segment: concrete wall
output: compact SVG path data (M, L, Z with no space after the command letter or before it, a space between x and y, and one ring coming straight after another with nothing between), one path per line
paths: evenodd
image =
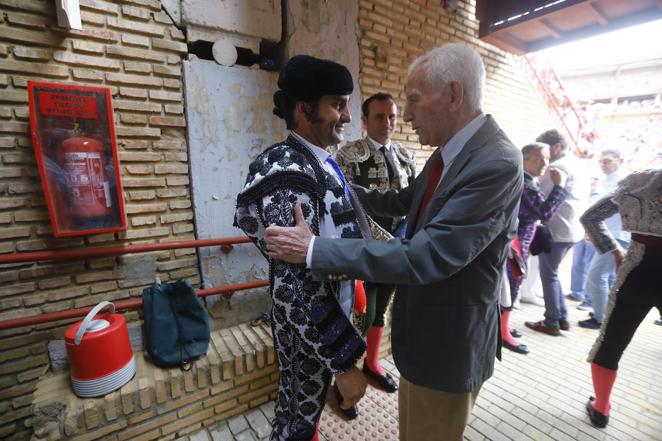
M264 148L285 137L284 123L272 114L272 96L276 87L277 73L239 66L225 67L209 61L197 60L184 63L186 90L186 111L189 134L192 184L194 191L197 233L198 238L243 236L243 232L232 226L238 192L243 188L250 163ZM268 268L265 260L255 247L249 244L235 247L233 253L225 254L217 247L200 250L204 287L268 278ZM231 300L211 299L213 315L223 327L253 319L266 312L268 295L266 289L238 292Z
M232 227L236 196L244 184L248 166L255 156L272 144L283 140L286 134L284 121L273 116L272 96L275 91L278 73L240 66L224 67L209 61L194 59L185 63L185 81L194 206L196 217L196 231L199 238L243 235L242 231ZM287 2L286 30L283 44L285 58L302 53L335 60L346 65L353 74L356 85L350 104L353 120L346 132L347 139L354 139L360 136L358 69L358 8L355 1L344 0L336 3L314 2ZM266 261L253 246L240 246L227 256L215 247L200 251L204 284L208 287L268 277ZM228 301L222 298L210 298L211 311L219 326L223 327L253 319L268 311L268 292L263 289L252 292L240 292ZM210 13L209 20L203 23L200 18L205 10L211 7L210 3L183 2L183 17L188 26L195 28L204 23L212 23L205 32L211 36L215 31L220 39L235 28L227 25L245 19L246 8L235 11L238 18L226 17L222 20ZM246 36L266 39L268 32L258 33L251 27L243 27ZM263 12L257 10L255 21L263 21Z
M182 23L188 26L192 25L239 35L253 37L274 42L279 41L281 36L281 0L257 0L247 1L225 0L181 0Z
M350 110L352 117L352 121L345 130L345 140L353 140L360 137L361 126L360 117L360 92L359 81L360 69L358 17L359 8L357 0L337 0L332 2L310 1L287 1L286 14L285 45L287 57L299 54L306 54L322 58L327 58L345 65L350 71L354 79L355 89L350 99Z

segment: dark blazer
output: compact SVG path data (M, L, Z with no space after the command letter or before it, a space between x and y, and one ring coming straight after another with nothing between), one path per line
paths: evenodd
M493 374L495 356L499 350L499 316L498 303L507 248L516 231L518 209L523 185L522 155L489 115L486 122L466 144L442 179L423 215L422 229L416 230L418 209L422 201L430 168L430 160L413 184L400 191L380 192L357 188L358 195L366 210L377 215L407 215L410 220L406 238L386 241L316 238L313 249L312 274L319 279L352 278L398 285L393 308L392 345L396 366L407 380L421 386L453 393L465 393L475 389ZM432 155L441 154L438 148Z

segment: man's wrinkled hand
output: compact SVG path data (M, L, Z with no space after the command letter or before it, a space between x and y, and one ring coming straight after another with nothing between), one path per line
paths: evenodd
M338 404L341 409L348 409L358 403L359 400L364 396L367 385L367 381L363 373L356 366L352 366L350 369L340 374L336 374L336 384L343 398L343 402Z
M309 244L313 236L311 231L305 221L300 203L297 202L294 207L294 214L296 225L293 227L282 227L274 225L267 227L265 234L265 238L268 255L272 258L296 264L305 263Z

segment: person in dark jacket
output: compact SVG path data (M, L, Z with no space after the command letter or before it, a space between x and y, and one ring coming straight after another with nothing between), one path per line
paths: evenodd
M400 373L399 394L400 441L461 441L476 399L484 382L492 376L496 357L500 354L499 321L499 303L508 248L516 233L517 216L523 185L522 156L491 116L482 113L482 96L485 74L484 64L477 51L461 43L448 43L415 60L407 75L404 120L411 123L422 145L437 146L414 183L399 191L381 191L354 187L366 211L377 216L408 216L408 225L405 237L388 240L329 238L315 236L305 224L300 206L293 205L298 220L294 228L271 226L264 232L269 256L309 268L314 278L324 282L357 278L372 282L397 284L393 307L392 344L395 363Z
M553 189L547 198L543 197L536 179L543 175L547 167L549 159L548 145L536 142L527 145L522 148L524 176L524 187L518 214L518 235L521 257L521 261L525 263L529 254L529 249L539 222L547 222L552 216L567 196L567 192L564 187L565 175L557 169L550 168L549 173L554 185ZM522 334L509 328L509 322L512 306L502 306L501 313L501 334L503 342L503 346L515 352L524 354L528 353L527 345L519 343L517 337ZM508 278L511 304L517 299L524 274L514 271L512 265L507 265Z

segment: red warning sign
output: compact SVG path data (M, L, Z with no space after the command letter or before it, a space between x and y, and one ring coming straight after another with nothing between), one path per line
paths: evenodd
M41 92L39 104L41 115L50 116L55 116L79 118L90 118L94 119L98 117L96 97L92 96L47 92Z

